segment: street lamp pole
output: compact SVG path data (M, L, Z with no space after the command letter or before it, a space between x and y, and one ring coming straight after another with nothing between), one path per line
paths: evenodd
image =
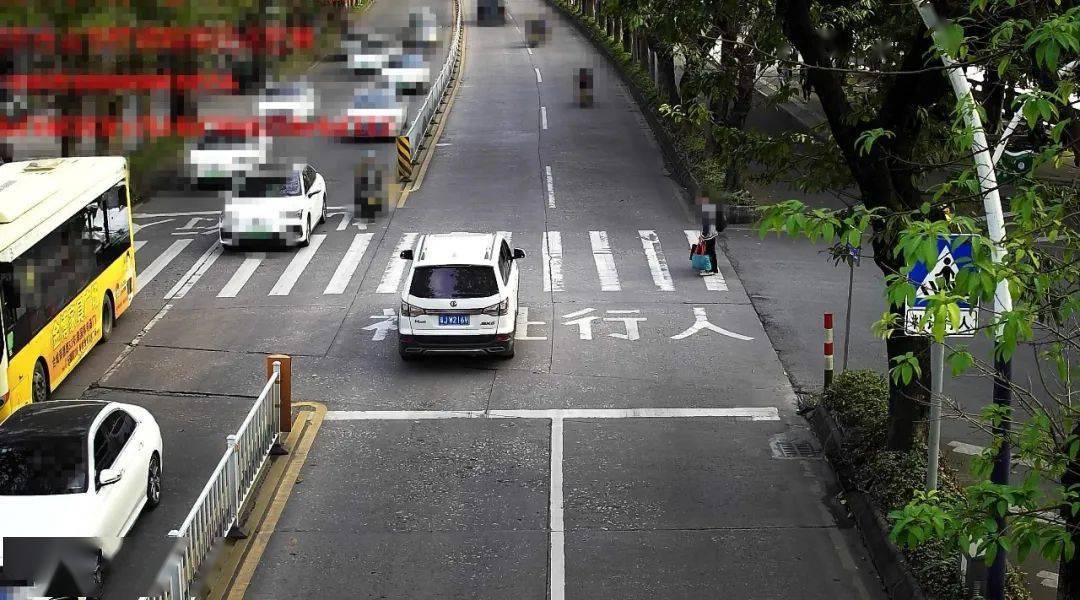
M1004 256L1005 227L995 170L995 161L988 144L983 126L970 85L963 71L950 56L942 55L948 78L955 95L962 108L966 124L972 131L972 150L983 199L989 237L992 244L991 258L994 264L1000 264ZM1010 385L1012 365L1010 360L1003 360L999 352L1004 327L998 324L994 330L995 340L994 357L995 373L993 403L1009 409L1012 401ZM1011 462L1011 446L1008 439L1012 419L1006 418L993 431L1002 441L991 476L991 483L1008 484ZM987 600L1005 600L1006 552L997 552L993 563L987 571ZM940 32L943 25L931 3L926 0L912 0L923 21L932 32ZM994 314L999 317L1012 309L1012 300L1007 280L1003 279L997 283L994 299ZM1004 529L1004 518L998 517L998 532Z

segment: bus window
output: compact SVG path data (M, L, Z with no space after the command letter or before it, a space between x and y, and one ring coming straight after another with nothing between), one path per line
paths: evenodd
M131 236L127 203L127 195L126 186L122 183L111 188L101 197L104 207L105 226L107 233L107 242L99 258L100 265L107 265L115 260L131 247Z
M3 336L4 345L10 359L12 355L12 349L16 316L15 310L19 307L19 297L15 287L13 266L9 263L0 264L0 308L2 308L2 318L4 327Z

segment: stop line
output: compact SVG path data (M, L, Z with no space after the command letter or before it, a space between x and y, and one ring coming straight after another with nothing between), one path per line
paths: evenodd
M661 234L653 230L640 230L613 235L603 229L576 233L553 231L518 234L515 239L530 252L530 243L539 248L540 269L535 269L535 259L526 259L522 266L522 286L530 285L530 277L541 277L539 288L551 293L565 292L572 288L580 289L580 277L585 274L586 286L604 292L619 292L626 288L625 272L648 273L647 279L632 279L630 287L668 293L676 291L676 279L669 264ZM378 241L374 233L330 230L312 236L310 245L295 251L269 291L270 296L290 296L314 264L333 264L330 280L318 280L322 295L341 295L353 284L362 263L369 260L375 294L399 294L409 262L400 258L400 251L414 247L421 233L407 232ZM193 256L191 249L195 238L172 239L160 238L135 241L139 270L137 284L141 290L152 282L181 274L178 280L164 282L169 286L164 299L181 299L196 289L196 284L214 270L231 269L220 288L210 291L219 298L234 298L244 293L257 274L281 268L280 261L271 260L268 252L240 253L239 260L226 258L216 242ZM685 230L676 235L667 234L669 246L682 259L687 245L696 242L698 231ZM722 273L686 284L712 292L726 292L728 287ZM572 274L577 277L576 286L570 286L567 277ZM341 247L341 236L348 236L350 240L346 248ZM374 263L381 249L386 263ZM680 264L678 268L696 275L688 266ZM513 232L502 231L508 240Z

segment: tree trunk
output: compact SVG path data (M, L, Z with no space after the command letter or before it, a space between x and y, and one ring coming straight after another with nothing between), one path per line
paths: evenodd
M626 24L625 20L621 21L622 38L623 48L628 52L633 53L634 49L634 40L632 31Z
M914 377L909 384L895 383L890 375L889 382L889 418L886 446L889 450L900 451L908 451L914 448L917 440L921 439L925 433L931 386L930 351L930 338L923 336L905 336L896 331L886 342L889 368L894 367L893 358L912 352L918 359L921 366L921 376Z
M662 101L672 105L677 105L681 103L679 92L675 76L674 59L670 49L665 48L654 38L650 38L649 44L656 55L660 97Z

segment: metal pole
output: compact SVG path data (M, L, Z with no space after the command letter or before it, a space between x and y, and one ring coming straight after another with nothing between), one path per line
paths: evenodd
M229 512L230 522L226 537L233 539L242 539L246 537L239 524L240 495L239 484L239 473L238 436L230 433L227 437L227 452L229 456L226 471L226 483L229 489Z
M845 321L845 328L843 348L842 373L846 371L848 366L849 345L850 335L851 314L853 287L854 265L853 259L849 259L849 283Z
M275 379L272 389L274 419L273 417L274 432L275 438L280 431L280 425L281 421L280 417L281 395L281 362L276 360L273 363L273 375Z
M941 420L941 394L943 385L944 365L944 345L935 341L931 345L931 375L930 424L928 446L928 461L926 477L927 490L937 490L937 484L940 442Z
M951 57L942 54L942 60L955 95L962 106L966 105L968 109L963 111L966 124L972 131L972 149L981 190L989 237L993 245L991 259L994 264L1000 264L1004 256L1005 228L994 164L975 100L966 76ZM1011 362L998 360L1003 328L1000 322L995 328L995 370L994 403L1006 406L1012 404L1008 386L1011 379ZM1006 562L1004 552L999 552L987 575L987 600L1004 600ZM1011 461L1011 450L1006 437L997 456L990 482L997 484L1008 484ZM929 29L935 33L942 30L943 24L938 17L934 7L928 0L912 0L922 19ZM994 314L999 316L1012 310L1012 300L1007 280L1003 279L997 283L994 301ZM1010 425L1006 422L995 429L995 435L1008 436ZM999 532L1003 520L998 518Z

